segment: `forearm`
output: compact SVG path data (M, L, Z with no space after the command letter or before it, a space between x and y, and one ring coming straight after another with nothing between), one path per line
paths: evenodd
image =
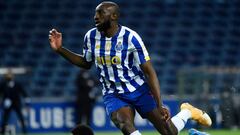
M91 63L86 61L83 56L80 55L70 51L70 50L67 49L63 47L59 48L56 52L66 59L67 60L73 64L79 67L86 69L90 69L91 65Z
M162 102L160 94L160 87L156 73L150 61L147 61L147 62L141 65L140 66L142 70L143 71L146 78L146 80L150 88L151 94L152 92L153 96L156 101L158 106L160 107L162 106Z
M150 88L150 90L153 95L153 96L157 103L157 105L161 107L162 106L162 102L160 94L160 87L157 76L156 75L155 71L154 71L150 74L146 75L146 77L148 84Z

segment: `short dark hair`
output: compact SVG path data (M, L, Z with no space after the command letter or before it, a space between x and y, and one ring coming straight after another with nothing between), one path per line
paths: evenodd
M89 126L80 124L78 125L71 130L73 131L71 131L73 135L94 135L94 132L93 131Z

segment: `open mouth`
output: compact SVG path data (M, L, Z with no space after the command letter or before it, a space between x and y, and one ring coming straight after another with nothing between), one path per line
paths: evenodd
M95 21L95 26L99 26L100 24L101 23L97 21L96 23Z

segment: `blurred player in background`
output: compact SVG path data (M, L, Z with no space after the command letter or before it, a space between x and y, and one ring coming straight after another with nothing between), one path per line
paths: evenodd
M80 124L78 125L72 129L71 133L74 135L94 135L94 133L92 129L88 126L86 125Z
M82 124L84 123L90 126L91 122L91 118L92 114L93 105L95 102L94 95L91 93L93 88L95 84L95 82L92 76L85 70L81 70L77 77L76 81L77 93L77 106L76 111L77 109L77 123L81 123Z
M14 110L20 120L20 122L22 127L22 131L25 135L27 133L26 129L22 112L22 102L21 98L24 97L24 99L25 103L29 103L30 101L29 97L27 96L26 92L23 88L20 83L16 82L14 79L14 74L13 74L11 69L9 69L6 74L4 79L0 84L0 95L2 95L3 96L2 103L1 105L3 109L2 122L1 129L2 129L1 133L4 134L7 123L12 110Z
M50 45L52 49L72 63L82 68L90 69L93 62L94 62L98 71L103 88L103 98L106 109L107 112L114 124L121 130L124 135L141 135L141 133L135 128L134 123L135 109L143 118L147 118L162 135L177 135L184 127L188 119L193 119L203 125L207 126L211 126L211 118L204 112L194 107L187 103L181 104L181 110L177 115L170 119L169 111L165 108L163 106L160 94L160 88L156 73L152 66L149 55L141 38L136 32L124 26L118 25L119 14L120 16L119 8L117 4L113 2L102 2L96 7L94 19L96 28L89 30L84 37L84 50L83 55L76 54L62 47L62 34L53 28L49 34Z

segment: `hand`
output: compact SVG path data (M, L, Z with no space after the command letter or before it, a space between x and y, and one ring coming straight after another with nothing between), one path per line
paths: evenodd
M166 121L170 120L171 116L169 111L166 107L162 106L160 110L161 110L161 113Z
M49 31L49 39L51 47L54 51L58 51L58 48L59 50L62 46L62 33L60 33L55 29L51 29L53 30Z

